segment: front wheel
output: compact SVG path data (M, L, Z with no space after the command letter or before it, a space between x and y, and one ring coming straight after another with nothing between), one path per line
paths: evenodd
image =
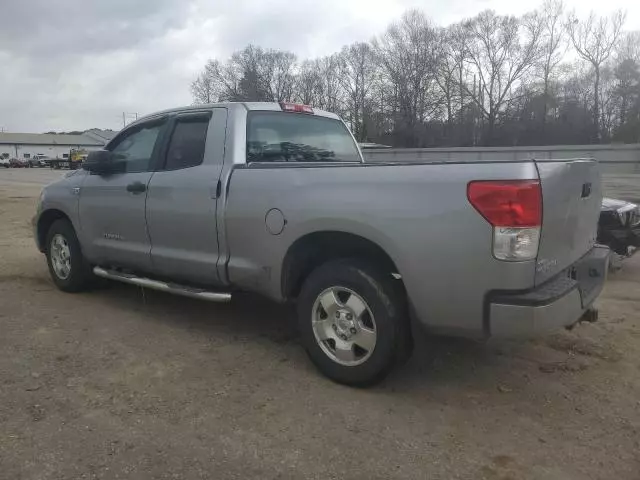
M382 381L400 360L408 358L411 352L412 345L404 298L400 288L391 277L363 261L349 259L328 262L312 272L303 285L297 304L299 327L304 345L312 361L323 374L337 382L354 386L366 386Z
M80 245L74 229L69 221L61 219L54 222L47 233L46 248L46 256L51 278L59 289L68 292L79 292L87 289L95 278L89 265L83 257Z

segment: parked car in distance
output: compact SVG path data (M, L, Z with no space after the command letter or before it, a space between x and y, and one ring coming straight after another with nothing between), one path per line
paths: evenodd
M11 158L10 161L10 166L13 168L22 168L26 166L27 166L27 160L16 158Z
M478 338L535 336L597 317L592 305L604 286L610 249L595 245L602 197L599 163L586 159L540 159L424 162L366 164L348 127L336 115L304 105L285 103L225 103L166 110L127 125L103 150L91 152L81 168L43 189L34 219L34 235L39 250L44 253L53 282L62 291L77 292L87 288L95 276L211 301L226 302L238 291L253 291L279 302L295 302L301 339L313 363L330 379L350 385L368 385L379 381L412 353L412 322L429 331Z
M12 165L10 165L10 160L7 158L0 157L0 167L8 168Z
M44 167L48 167L50 159L45 155L39 154L32 156L31 158L27 160L27 166L30 168L39 167L37 168Z
M621 268L623 259L630 257L635 254L640 246L640 207L634 203L610 198L603 198L598 227L598 242L611 248L611 259L610 264L611 270L617 270Z

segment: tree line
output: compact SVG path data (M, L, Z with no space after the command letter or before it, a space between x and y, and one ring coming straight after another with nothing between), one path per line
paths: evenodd
M565 10L560 0L548 0L541 8L520 17L500 15L490 9L457 24L438 28L421 10L410 10L384 32L370 41L344 46L340 52L320 58L302 60L291 52L249 45L225 60L210 59L191 86L194 103L210 103L218 101L294 101L338 113L349 125L358 140L402 147L580 144L617 142L640 143L640 32L624 31L625 14L620 11L608 16L590 15L582 20Z

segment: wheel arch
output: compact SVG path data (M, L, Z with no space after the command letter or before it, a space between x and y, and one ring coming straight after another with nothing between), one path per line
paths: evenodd
M45 254L46 250L46 237L49 230L55 221L60 220L67 220L73 227L73 225L68 215L61 210L53 208L44 211L40 215L37 222L36 232L38 249Z
M296 298L305 279L315 268L331 260L343 258L353 258L370 262L389 274L398 274L401 279L401 273L391 256L377 243L360 235L342 231L332 230L309 232L297 239L289 248L284 258L281 274L281 284L282 298L287 299Z

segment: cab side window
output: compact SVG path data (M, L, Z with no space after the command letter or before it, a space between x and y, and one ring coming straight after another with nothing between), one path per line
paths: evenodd
M152 160L154 149L159 135L164 123L152 123L154 124L142 125L135 127L128 131L121 137L116 139L114 143L109 146L109 150L113 152L118 160L126 162L126 172L141 172L153 170Z
M199 117L180 119L177 120L169 144L166 157L165 170L171 170L182 169L196 166L202 164L204 157L207 132L209 121L209 117Z

